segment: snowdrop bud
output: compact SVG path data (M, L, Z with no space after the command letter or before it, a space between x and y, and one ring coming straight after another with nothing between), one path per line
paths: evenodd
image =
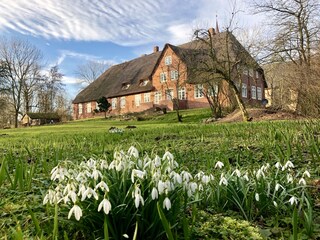
M259 194L257 193L255 193L255 199L258 203L259 199Z
M277 162L275 165L276 168L278 169L282 168L282 166L280 162Z
M274 206L275 206L277 209L278 205L276 201L273 201Z
M171 202L169 198L167 197L166 197L163 202L163 207L165 210L165 207L168 211L171 207Z
M156 188L154 187L152 190L151 195L153 200L158 199L158 192Z
M221 169L224 165L221 161L219 161L215 164L215 168L217 168Z

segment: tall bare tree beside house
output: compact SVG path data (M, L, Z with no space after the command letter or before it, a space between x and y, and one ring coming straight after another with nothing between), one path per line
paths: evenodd
M202 29L196 30L194 34L195 44L199 45L197 52L192 57L191 61L195 63L190 70L189 74L191 78L203 79L211 79L211 82L225 82L235 99L237 104L241 111L244 121L250 121L251 119L246 109L246 107L241 95L243 74L247 68L258 69L259 67L257 63L237 40L228 28L223 32L219 33L219 37L215 37L216 35L215 30L212 28L208 30Z
M110 64L98 61L88 61L84 64L82 64L77 67L76 73L79 78L81 82L84 82L88 84L92 83L94 81L111 66Z
M266 48L269 62L284 63L288 63L288 69L294 69L294 74L286 74L289 76L283 79L290 90L297 92L297 110L307 114L311 112L309 109L315 107L315 111L320 113L320 109L317 109L317 105L318 93L312 90L316 88L319 89L320 85L320 81L316 73L317 62L315 59L316 48L318 47L320 38L319 36L320 30L320 4L318 0L275 0L271 1L267 0L250 0L255 12L258 13L268 14L269 23L273 32L272 40Z
M24 98L24 94L23 90L28 81L28 77L34 72L35 66L39 66L39 62L41 61L42 57L40 50L39 50L26 41L15 39L2 39L0 43L0 58L3 62L7 70L4 80L9 87L9 93L10 99L9 104L11 104L14 109L15 127L18 127L18 117L23 107Z

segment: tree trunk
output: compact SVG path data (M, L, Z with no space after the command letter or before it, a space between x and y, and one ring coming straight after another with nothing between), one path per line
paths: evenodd
M15 111L15 128L18 128L18 118L19 112L17 111Z
M249 113L247 111L244 103L241 97L238 92L235 88L236 87L232 85L231 88L234 93L236 100L242 114L242 117L243 121L250 121L253 119L249 117Z

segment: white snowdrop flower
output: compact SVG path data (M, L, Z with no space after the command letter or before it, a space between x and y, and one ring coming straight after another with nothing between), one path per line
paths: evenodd
M244 179L247 181L249 181L249 178L247 173L246 172L243 176L243 180Z
M144 200L142 196L141 195L141 191L140 189L136 184L134 192L132 193L134 200L136 208L138 208L140 205L141 202L142 206L144 205Z
M289 200L288 202L292 205L294 204L297 205L298 203L298 199L294 196L292 196Z
M257 193L255 193L255 199L258 203L259 201L260 197L259 199L259 194Z
M222 173L221 175L221 179L220 177L219 185L223 185L227 186L228 185L228 181L227 180L223 175Z
M136 157L134 158L138 158L139 157L139 153L137 149L133 146L131 146L128 151L128 155L131 156Z
M198 186L198 190L201 191L205 190L204 189L202 184L199 184Z
M109 170L115 169L116 165L116 161L114 159L110 164L108 168L109 168Z
M121 235L123 236L123 237L128 239L130 237L126 234Z
M165 187L165 183L164 182L160 180L158 183L158 191L160 195L164 193Z
M171 172L173 173L173 179L174 183L176 183L181 184L182 182L182 177L180 176L181 175L175 172Z
M162 159L165 160L171 161L174 160L174 156L168 151L166 151L163 156Z
M96 185L94 190L96 191L99 187L102 191L104 191L109 192L109 188L107 184L103 181L100 182Z
M189 188L193 194L197 189L198 187L197 183L193 182L190 182L189 184Z
M108 162L105 160L101 160L100 164L100 168L101 170L106 169L108 169Z
M161 159L157 154L154 159L154 163L155 167L157 167L161 166Z
M283 171L287 169L294 168L294 165L293 164L289 159L282 168L282 172Z
M282 166L280 162L277 162L275 165L276 168L278 169L282 168Z
M233 171L231 175L234 176L232 175L237 175L235 176L239 177L241 176L241 172L237 169Z
M224 164L220 161L219 161L215 164L215 168L217 168L222 169L220 168L224 167Z
M98 196L97 194L92 188L88 187L83 193L82 196L81 201L83 201L87 198L89 198L89 200L92 196L97 200L98 200Z
M204 174L204 172L203 171L199 171L194 177L195 179L200 180L201 180L201 179Z
M132 183L136 182L134 181L134 177L139 177L137 178L143 179L146 174L146 173L147 172L143 171L137 169L133 169L131 175L131 179Z
M169 210L171 209L171 202L169 198L167 197L166 197L163 202L163 208Z
M302 176L302 177L306 177L310 178L311 176L308 170L306 170L306 172L305 170Z
M80 184L79 186L78 195L77 193L78 196L83 195L86 190L86 188L84 184Z
M103 207L104 214L105 213L107 215L108 215L111 209L111 204L109 200L104 198L100 203L98 207L98 212L100 212Z
M265 175L262 169L259 169L256 174L256 178L259 179L261 178L261 175L264 179L265 177Z
M87 165L91 170L91 168L95 168L96 164L96 161L92 158L91 158L87 161Z
M192 175L188 172L186 171L182 171L181 173L182 179L183 181L188 183L191 179L193 179Z
M280 187L284 190L286 189L281 185L278 183L275 185L275 191L277 192L280 188Z
M300 185L304 185L305 187L306 183L306 182L304 178L301 178L298 183Z
M77 195L74 191L70 191L68 194L68 195L73 203L75 203L77 199Z
M151 193L152 200L158 199L158 191L154 186Z
M293 176L291 174L287 174L287 183L292 183L293 181Z
M74 215L76 220L79 221L82 215L82 211L80 207L78 205L74 205L70 210L68 215L68 219L70 219L72 215L73 213Z
M274 206L275 206L277 209L278 205L276 201L273 201Z
M97 179L102 177L102 176L101 172L95 168L94 169L92 172L91 177L92 178L95 180L99 180Z
M210 181L210 176L205 175L201 177L203 178L201 180L203 184L208 184Z

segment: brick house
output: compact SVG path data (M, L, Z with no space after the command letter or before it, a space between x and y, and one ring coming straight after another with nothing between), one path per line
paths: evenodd
M192 70L196 64L205 59L197 53L202 52L206 46L195 40L188 43L177 46L166 44L161 52L158 46L154 47L153 53L113 66L107 70L96 80L80 92L73 101L73 115L74 119L90 118L97 114L93 110L97 108L96 100L103 96L107 97L111 105L110 114L122 114L136 112L141 112L150 109L154 109L158 107L172 110L176 108L183 109L209 107L208 101L204 95L206 85L202 74L192 74ZM241 52L240 61L236 58L237 65L241 66L241 79L236 83L241 91L243 100L249 104L254 105L260 105L264 95L266 83L262 69L244 49L241 45L230 32L231 36L230 41L233 59L237 52ZM221 46L226 36L226 32L215 32L212 28L207 31L211 34L214 47L217 51L218 55L222 55L225 51ZM221 97L224 106L230 105L231 101L226 97ZM227 90L223 92L228 92L227 85L223 83L220 87Z

